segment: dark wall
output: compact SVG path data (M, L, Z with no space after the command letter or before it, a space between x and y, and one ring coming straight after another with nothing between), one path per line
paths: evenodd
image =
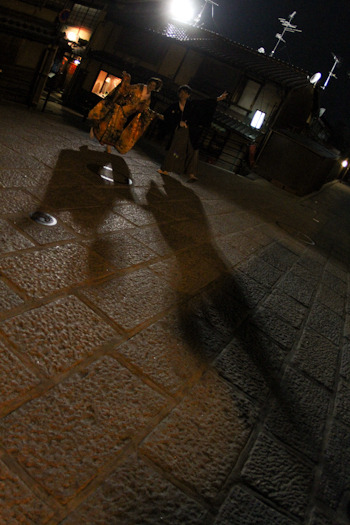
M304 129L309 116L314 110L314 89L311 84L310 85L290 92L287 97L279 113L274 125L274 129L284 129L288 128L300 131Z
M338 158L330 154L322 153L296 141L284 134L273 132L261 152L257 161L259 175L298 195L305 195L317 190L326 182L330 180L330 173L335 174L335 169L339 162Z

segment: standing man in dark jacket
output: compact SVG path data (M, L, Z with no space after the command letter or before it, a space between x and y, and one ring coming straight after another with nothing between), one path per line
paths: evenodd
M216 108L217 102L226 99L227 95L226 91L215 99L209 99L193 101L189 100L192 90L188 85L179 86L178 93L178 102L170 105L164 113L164 126L167 133L170 133L170 138L167 149L166 155L158 172L162 174L166 175L171 171L181 174L185 174L189 177L188 182L193 182L197 180L199 144L203 126L208 126L211 122Z

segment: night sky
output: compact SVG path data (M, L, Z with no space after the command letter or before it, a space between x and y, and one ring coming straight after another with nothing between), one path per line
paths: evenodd
M214 20L211 19L211 6L208 5L202 18L206 28L214 31L236 42L255 49L264 47L268 55L272 51L276 43L275 34L283 32L283 27L278 18L288 18L291 13L297 11L292 21L303 32L285 33L286 44L280 43L273 57L290 63L307 71L311 75L317 72L322 72L321 86L325 82L334 62L332 52L342 61L334 71L338 79L331 78L326 89L321 91L321 106L326 108L325 119L333 125L343 121L347 126L350 121L350 36L350 0L214 0L220 6L214 8Z

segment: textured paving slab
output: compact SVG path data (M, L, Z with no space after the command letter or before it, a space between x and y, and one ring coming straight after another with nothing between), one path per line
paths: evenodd
M103 275L107 275L110 268L104 260L96 254L89 253L88 249L76 244L67 244L69 245L51 247L45 250L35 251L18 256L8 257L2 260L2 271L5 276L30 296L40 298L71 286L76 286L95 277Z
M22 354L27 358L39 369L42 374L50 376L69 369L86 357L94 353L98 348L104 344L118 339L118 333L83 303L73 296L68 296L26 312L3 322L1 329L17 350L18 355Z
M141 447L141 452L157 464L162 466L177 479L186 484L205 498L213 499L217 495L239 456L248 438L254 416L254 409L252 405L221 379L209 374L196 386L190 396L185 398L172 413L163 424L154 431Z
M131 457L128 461L120 465L106 480L93 495L65 520L61 524L66 525L75 525L79 523L114 523L125 524L138 523L147 524L162 523L170 525L181 525L185 523L189 525L201 525L205 520L207 513L196 501L187 496L170 482L162 477L139 458Z
M0 280L0 306L2 315L6 315L7 311L20 305L23 304L23 301L19 295L15 292L4 282Z
M107 463L146 425L148 420L155 416L164 404L164 399L144 384L111 358L104 358L59 385L40 398L34 400L3 419L0 426L0 434L3 447L25 467L30 475L39 482L60 501L65 501L71 497L90 481L101 467Z
M243 469L242 474L243 479L265 497L277 504L296 518L303 519L309 500L308 495L310 492L312 482L313 466L290 452L279 443L274 441L267 435L261 434L254 446Z
M0 513L3 523L36 523L41 524L48 523L54 514L54 511L36 496L20 478L14 474L0 459L1 498L0 507Z
M0 349L1 363L0 367L1 387L1 397L0 410L1 414L6 413L11 403L22 397L27 392L33 389L40 381L33 371L30 371L13 352L10 346L6 344L4 340L0 339Z
M215 521L215 525L253 525L251 524L262 525L268 523L272 525L295 525L297 522L288 518L262 501L258 499L247 489L238 485L235 486L222 506L220 512Z
M199 377L202 372L204 365L200 355L196 354L186 340L186 334L181 322L176 313L163 318L117 347L116 353L126 359L130 366L136 367L156 384L171 394L185 388L190 383Z
M82 292L85 297L94 304L112 320L125 330L130 330L143 323L149 322L150 319L175 303L177 294L168 287L164 281L148 269L140 269L86 289ZM132 295L128 292L133 289Z

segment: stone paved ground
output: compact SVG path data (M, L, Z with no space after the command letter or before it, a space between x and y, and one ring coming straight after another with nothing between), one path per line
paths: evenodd
M180 176L161 177L156 171L157 159L140 146L125 156L108 156L96 142L91 141L80 121L69 122L55 114L2 103L0 107L0 307L0 392L0 522L5 524L118 525L168 524L173 525L346 525L350 515L350 338L348 278L350 254L350 186L336 182L305 198L296 197L258 178L250 180L203 165L200 182L190 185ZM130 177L133 185L114 184L100 177L99 168L111 162L116 181ZM55 227L34 222L29 216L40 209L58 218Z

